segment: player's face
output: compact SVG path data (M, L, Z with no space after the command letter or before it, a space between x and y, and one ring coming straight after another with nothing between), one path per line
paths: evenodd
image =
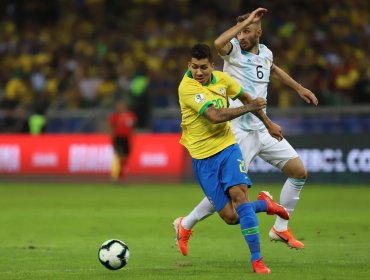
M192 58L188 65L188 67L191 72L194 79L203 85L207 84L211 82L212 72L214 69L214 63L212 63L206 58L198 60L199 59L193 58Z
M252 24L237 34L237 38L240 44L241 49L245 51L249 51L259 43L259 38L261 34L261 31L257 25L253 24Z

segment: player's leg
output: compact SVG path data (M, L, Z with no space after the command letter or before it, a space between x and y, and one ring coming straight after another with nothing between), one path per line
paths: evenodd
M213 197L223 197L218 203L222 205L219 210L220 215L225 222L229 224L239 224L239 218L233 206L221 188L217 176L214 175L219 173L219 165L213 164L213 161L209 160L210 164L206 165L208 160L196 161L193 160L193 169L204 192L209 194L211 201ZM192 229L195 224L216 212L214 205L210 201L207 196L185 217L179 217L174 220L173 225L176 232L176 236L177 240L176 243L179 249L184 256L187 256L188 252L188 243L192 233ZM202 168L204 164L207 167ZM207 180L203 179L207 177Z
M261 145L259 140L259 136L257 131L251 131L247 132L238 128L235 124L232 128L237 142L241 150L245 164L245 171L247 172L250 163L260 151ZM206 196L187 216L176 218L174 222L175 227L182 227L187 230L191 230L198 222L203 220L215 212L214 208ZM226 223L231 225L239 223L239 219L236 212L234 208L230 204L230 207L227 207L219 214ZM261 208L256 204L255 213L262 212ZM180 224L180 218L182 219Z
M251 252L251 262L261 258L260 250L259 231L258 222L257 217L252 205L249 201L247 193L247 185L235 185L237 186L229 187L228 191L231 201L237 213L238 213L240 225L242 233L248 244L249 248Z
M291 159L286 163L282 169L282 171L288 178L285 183L282 189L280 197L280 203L284 204L290 214L292 214L295 208L300 197L300 193L305 183L307 177L307 173L300 158L299 157ZM275 223L276 229L280 231L287 230L287 225L286 221L279 221L279 223Z
M286 209L273 201L272 196L267 192L260 192L257 201L251 202L255 213L264 212L270 215L277 215L283 219L289 219L289 215ZM232 203L228 203L222 210L218 212L220 216L226 223L230 225L234 225L239 223L239 218L236 210ZM238 169L237 167L238 172L242 174L247 182L248 187L252 187L252 183L248 176L247 170L247 166L243 160L244 156L240 148L240 145L235 145L234 149L236 154L240 158L234 157L232 160L239 164ZM254 141L254 133L248 133L244 132L236 135L245 149L247 144L248 145L250 141ZM233 179L233 175L234 169L228 170L227 167L222 169L223 174L222 178L223 182L229 182ZM252 152L249 154L244 155L250 163L255 154L257 150L252 148ZM248 142L240 139L249 139ZM247 192L245 189L245 195L247 198ZM209 203L211 202L206 198ZM233 168L233 165L230 166Z
M182 226L186 228L187 229L192 229L198 222L203 220L214 213L215 213L215 210L213 206L209 201L207 197L204 197L200 202L187 216L183 217L182 222Z
M288 177L282 188L280 196L280 203L286 207L291 216L300 198L300 194L307 177L307 173L300 158L298 157L288 161L282 169L282 172ZM277 217L274 225L271 230L269 234L271 240L282 241L286 243L289 247L299 249L304 249L304 244L300 241L296 240L288 227L288 222L278 217Z
M260 148L258 144L257 138L258 135L252 131L248 132L242 130L238 128L238 126L234 124L232 127L233 132L242 152L245 165L247 172L249 164L257 154ZM176 218L173 223L175 227L180 228L182 227L187 230L191 230L198 222L203 220L213 214L215 210L213 206L210 202L207 197L204 197L198 205L187 215L183 217ZM224 221L228 224L232 225L237 224L239 219L236 212L234 208L230 204L230 207L226 207L222 213L218 213ZM251 143L255 143L252 146Z
M286 209L272 200L272 198L268 192L263 191L258 195L257 201L251 202L255 213L265 212L269 215L277 215L283 219L289 219L288 213ZM224 220L226 224L230 225L234 225L239 224L239 217L231 201L229 201L224 208L220 211L218 211L219 216ZM192 211L191 215L187 216L188 220L191 216L196 216L196 209L203 206L202 205L206 200L206 207L210 204L208 199L206 196L197 207ZM180 226L188 230L193 228L191 227L187 227L188 225L184 222L186 217L180 217L175 220L175 224L180 222ZM211 203L212 207L212 211L210 215L215 212L213 205ZM196 221L197 222L201 220L199 217ZM181 224L180 219L182 219ZM193 225L195 224L193 221Z
M190 230L199 222L210 216L216 212L213 206L210 202L206 196L201 201L187 216L176 218L174 222L174 227L181 227L187 230ZM235 210L230 202L228 207L225 207L221 213L219 213L220 217L229 225L234 225L239 223L239 218Z
M291 216L296 206L299 199L301 190L306 180L307 174L302 162L293 148L285 139L279 142L268 134L269 133L265 131L260 133L260 139L262 140L264 148L260 151L259 156L266 161L279 169L288 177L281 191L280 198L280 204L286 208ZM279 217L277 217L274 225L270 232L270 239L275 240L283 241L293 248L302 248L305 246L302 242L295 240L288 227L288 221Z
M259 231L259 227L254 204L249 201L247 188L252 185L247 173L240 149L238 145L233 145L224 153L224 157L217 163L221 166L219 170L218 177L220 181L221 188L219 188L225 192L223 194L218 192L213 200L214 201L215 209L220 213L227 204L224 203L224 198L229 198L239 217L239 221L242 234L249 248L251 255L251 261L254 271L258 273L270 273L271 271L262 263L261 259ZM267 211L267 204L263 201L259 201L259 206L263 205L265 211ZM222 202L225 206L221 208Z
M127 137L123 137L121 141L121 157L120 170L120 174L123 178L125 175L126 177L128 165L127 167L128 160L129 150L130 152L129 140Z
M242 233L251 253L251 261L253 269L256 273L270 273L271 271L263 264L260 249L259 231L258 222L255 212L253 202L249 202L247 198L247 185L243 184L234 186L228 189L228 194L222 191L222 187L213 193L208 193L207 196L212 196L211 200L214 201L215 206L221 218L222 218L229 224L237 224L240 220L240 225ZM265 212L267 208L265 204Z
M213 205L209 200L209 197L214 197L217 195L214 195L220 187L217 176L219 165L213 164L213 161L208 158L207 159L199 160L193 159L192 162L193 170L203 191L206 195L210 193L210 196L203 199L188 216L176 218L173 223L174 228L176 232L176 243L178 248L185 257L188 253L188 242L190 237L192 233L192 227L199 221L212 214L216 211ZM227 203L228 199L226 197L223 206ZM213 157L219 156L218 154Z
M237 125L233 125L232 128L237 142L241 150L245 165L245 171L248 172L249 165L252 161L260 152L264 147L263 143L260 139L260 131L249 131L241 130ZM257 199L259 200L263 200L267 203L268 207L267 214L272 215L276 214L280 217L285 220L289 219L286 209L272 200L272 196L267 192L260 192L260 193ZM255 209L256 213L263 212L257 204L255 204Z
M112 182L117 182L119 178L121 167L121 154L120 156L121 150L121 144L118 137L117 139L117 137L112 140L113 148L113 158L111 172L111 178Z
M177 218L173 221L173 225L176 232L177 240L177 245L179 249L184 256L187 256L188 252L188 242L192 233L192 229L195 224L216 212L213 206L209 201L207 197L204 197L202 201L186 216Z
M202 201L190 212L187 216L183 217L181 224L184 228L188 229L192 229L195 224L213 214L216 212L214 207L209 201L207 197L204 197ZM231 202L229 202L227 207L224 208L219 214L222 219L229 225L234 225L239 223L239 218Z

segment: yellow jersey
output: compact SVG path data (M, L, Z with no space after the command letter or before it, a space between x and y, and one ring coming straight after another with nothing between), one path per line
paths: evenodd
M217 124L213 124L203 115L208 106L212 105L216 108L220 109L228 106L228 97L234 100L240 96L243 92L242 88L235 80L225 73L218 71L213 71L211 81L208 85L203 85L194 79L189 69L184 76L178 88L179 100L182 117L181 128L182 126L182 135L180 143L186 147L192 157L196 159L203 159L212 156L233 144L236 143L229 121Z

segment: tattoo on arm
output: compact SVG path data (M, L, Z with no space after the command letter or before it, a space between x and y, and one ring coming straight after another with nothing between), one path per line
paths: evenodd
M213 106L208 107L205 112L205 116L213 123L219 123L228 121L236 118L246 113L251 111L250 106L246 105L244 105L239 107L233 108L227 108L217 109Z

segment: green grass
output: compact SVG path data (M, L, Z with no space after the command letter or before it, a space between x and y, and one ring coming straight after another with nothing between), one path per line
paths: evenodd
M197 225L190 241L190 255L183 258L174 246L174 233L171 225L174 218L188 213L202 197L201 189L195 185L132 185L128 186L59 184L27 184L1 183L0 188L0 279L54 279L187 279L258 279L263 276L253 274L248 263L249 251L241 235L239 226L227 226L215 215ZM369 279L370 269L370 188L354 186L317 186L307 185L302 194L302 198L290 224L297 237L305 242L306 247L303 251L291 250L281 243L270 243L267 234L274 220L271 216L259 214L262 248L265 262L272 270L274 279ZM126 242L130 248L131 257L127 266L120 271L109 271L98 262L97 252L101 242L115 237ZM272 186L268 190L277 197L281 186ZM255 186L251 191L251 196L256 197L259 189Z

